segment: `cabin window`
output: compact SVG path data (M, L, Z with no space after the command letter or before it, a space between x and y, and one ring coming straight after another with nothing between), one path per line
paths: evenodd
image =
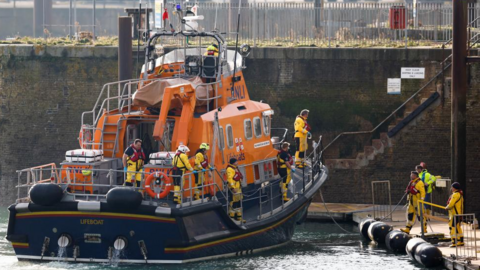
M226 127L227 139L228 148L233 148L234 144L233 139L233 129L231 125L227 125Z
M263 124L264 134L268 136L270 133L270 116L266 115L264 115L263 118Z
M253 120L254 124L254 129L255 137L260 137L262 133L261 128L261 122L259 117L255 117Z
M245 137L248 140L252 139L253 135L252 127L252 123L250 119L245 119L244 121Z
M224 131L222 126L219 126L219 138L218 142L219 144L219 148L223 150L225 147L225 138Z

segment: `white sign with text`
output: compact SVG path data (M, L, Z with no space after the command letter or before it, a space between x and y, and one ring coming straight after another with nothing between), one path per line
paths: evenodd
M399 78L388 78L387 83L387 93L390 94L401 94L401 79Z
M401 78L404 79L424 79L425 77L425 68L420 68L406 67L402 67L401 70Z

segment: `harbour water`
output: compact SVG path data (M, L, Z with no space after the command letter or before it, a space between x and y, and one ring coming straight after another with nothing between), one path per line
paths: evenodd
M0 211L0 269L17 270L28 270L32 269L48 270L52 269L57 270L64 269L87 270L122 269L122 270L139 269L151 270L156 269L193 269L197 270L226 269L327 269L366 269L370 270L379 269L397 270L402 269L422 269L421 265L411 262L406 255L396 255L386 251L385 247L378 247L361 239L356 224L339 224L346 230L352 232L347 234L341 230L333 223L308 222L297 227L293 240L286 246L273 250L241 257L207 261L198 263L181 265L142 265L79 264L68 263L59 261L42 263L22 262L18 261L10 244L5 238L8 220L8 211L4 206Z

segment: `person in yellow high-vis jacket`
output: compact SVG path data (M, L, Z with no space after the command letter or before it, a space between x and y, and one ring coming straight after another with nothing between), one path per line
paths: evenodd
M425 201L431 203L431 196L436 179L436 177L432 175L428 172L426 168L426 164L422 161L421 165L416 165L416 170L419 174L419 178L421 179L424 184L426 191ZM429 205L425 205L425 211L427 215L431 215L431 206Z
M204 185L205 175L206 170L208 169L213 172L214 168L214 167L209 164L208 159L207 152L209 149L209 144L205 143L202 143L196 153L195 158L195 164L194 169L199 172L195 175L195 179L196 187L200 187ZM202 189L200 188L196 188L194 194L196 200L200 199L201 193L202 195ZM203 193L206 193L205 189ZM211 174L210 171L209 174Z
M423 210L418 208L418 200L424 200L425 196L425 190L424 185L418 175L417 171L412 171L410 177L411 181L410 181L406 191L408 194L407 201L408 199L407 220L406 228L399 229L408 234L410 233L411 229L415 223L415 217L417 217L419 221L421 221L419 212ZM424 217L422 225L426 234L427 231L426 220Z
M140 187L141 182L144 163L145 159L145 155L142 149L142 140L138 139L135 139L134 143L127 148L124 153L122 158L122 162L124 167L124 172L126 172L126 177L124 185L127 186L131 186Z
M297 117L294 124L295 135L294 136L295 140L296 148L295 160L296 168L303 168L305 165L305 160L306 151L308 148L308 143L306 139L311 138L310 127L307 122L307 119L309 114L309 110L303 109Z
M450 235L452 243L449 247L464 246L464 241L463 232L461 228L461 221L458 216L455 220L455 215L459 215L463 214L463 202L464 204L463 193L460 185L458 182L454 182L451 187L452 194L447 201L447 206L444 208L449 211L449 221Z
M245 221L242 218L242 208L241 201L243 198L242 192L241 183L243 179L243 176L239 170L238 167L237 159L231 158L227 167L226 172L228 186L230 191L232 195L229 204L229 214L231 218L243 222Z
M183 176L187 170L192 171L195 175L197 172L190 164L188 159L188 155L186 153L190 152L189 148L184 145L180 145L178 148L176 153L173 159L173 164L172 162L173 167L172 172L174 184L174 202L181 203L181 188L183 180Z

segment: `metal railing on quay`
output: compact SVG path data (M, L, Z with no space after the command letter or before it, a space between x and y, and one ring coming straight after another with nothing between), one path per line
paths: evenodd
M243 3L240 9L241 17L239 31L239 42L257 46L307 46L330 47L342 46L359 47L382 46L399 47L425 45L447 41L452 37L453 12L451 2L403 3L363 3L301 2L295 3L283 2L257 2ZM88 1L58 0L53 3L54 14L42 22L43 37L81 37L80 32L90 32L93 40L97 35L113 36L119 34L116 22L119 12L124 14L124 8L138 8L138 1ZM233 43L236 35L238 3L197 2L198 14L204 16L204 20L199 21L199 31L216 31L227 34L227 42ZM478 21L474 20L480 15L480 3L468 3L467 19L472 32L478 31ZM12 16L27 2L33 9L33 1L11 0L2 4L4 9L12 9ZM171 16L166 26L172 24L175 30L180 30L179 23L175 16L171 14L174 1L167 1L167 8ZM150 23L150 29L165 29L164 25L154 25L154 19ZM141 8L155 8L153 1L146 1ZM49 16L50 12L48 7L44 6L39 12L45 16ZM12 37L19 32L28 32L13 28L11 32ZM8 16L3 20L16 21L16 19Z
M393 220L391 205L391 188L389 179L382 181L371 181L372 194L373 214L373 218L376 219L378 218L382 220Z
M463 260L467 261L476 260L478 257L476 232L478 224L476 221L475 214L463 214L459 215L456 215L452 218L454 219L453 226L460 227L458 231L456 228L456 235L451 236L455 238L456 252L455 254L456 260ZM464 245L459 245L459 238L463 236L463 241ZM456 226L456 224L460 224Z

